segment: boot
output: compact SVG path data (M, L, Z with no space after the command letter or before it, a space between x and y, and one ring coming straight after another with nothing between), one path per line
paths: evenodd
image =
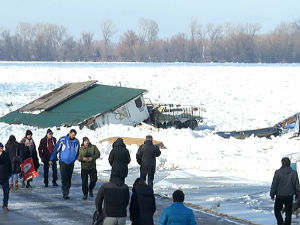
M13 184L9 184L9 191L12 191L13 189Z
M31 184L30 186L30 181L27 181L26 188L32 188Z
M19 188L18 184L18 180L15 180L15 190L18 190Z

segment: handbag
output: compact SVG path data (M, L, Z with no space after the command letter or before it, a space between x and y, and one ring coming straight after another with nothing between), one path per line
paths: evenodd
M93 218L92 225L102 225L104 220L104 218L103 213L101 213L99 214L97 210L96 210L93 215Z

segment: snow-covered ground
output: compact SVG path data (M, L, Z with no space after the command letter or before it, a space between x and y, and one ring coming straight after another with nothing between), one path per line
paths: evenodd
M300 69L299 64L294 65L226 64L185 64L181 63L167 64L135 63L0 63L0 116L16 109L59 86L67 82L85 81L91 79L96 79L102 84L130 87L147 89L146 98L150 98L152 102L188 104L204 107L205 126L216 127L214 131L207 129L195 131L188 129L177 130L171 129L156 131L152 131L141 128L118 125L111 125L92 131L85 129L78 131L78 139L87 136L100 148L102 160L98 160L98 170L103 179L108 178L110 168L107 159L111 146L107 143L98 144L98 140L113 136L121 136L144 137L148 134L152 134L154 138L163 142L167 148L162 150L162 155L158 158L155 188L156 192L164 194L170 194L172 189L179 188L189 190L191 202L213 207L216 202L225 202L229 199L237 199L236 204L231 204L232 208L219 209L238 216L241 212L236 208L240 204L248 208L245 218L249 219L249 214L254 214L263 217L270 217L267 223L273 223L272 206L267 192L275 170L280 167L280 159L287 154L300 151L300 140L289 139L292 133L270 139L251 137L245 140L229 139L224 139L214 134L215 131L224 131L261 128L271 126L288 117L300 111L299 91L300 83ZM20 125L11 125L0 123L0 141L5 143L11 133L19 140L23 137L27 128L32 129L36 143L45 135L46 130ZM135 160L135 156L138 146L127 146L130 151L132 159L130 166L131 176L127 179L130 185L138 174L138 166ZM53 129L56 138L68 133L69 128ZM225 195L222 190L231 187ZM252 200L253 192L258 193ZM254 203L259 201L263 206ZM77 163L77 171L81 167ZM255 219L259 222L265 220ZM239 188L237 192L235 187Z

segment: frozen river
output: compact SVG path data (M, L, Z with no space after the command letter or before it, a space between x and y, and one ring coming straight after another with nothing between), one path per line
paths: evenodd
M270 139L251 137L245 140L229 139L223 139L213 133L217 131L224 131L261 128L271 126L300 111L299 91L300 81L300 64L222 64L150 63L20 63L0 62L0 116L17 109L65 83L95 79L103 84L139 88L149 90L145 97L155 102L199 106L204 108L205 125L214 129L203 129L194 131L187 129L178 130L172 129L152 131L136 127L128 127L120 125L111 125L92 131L86 129L78 130L78 137L81 142L83 136L88 136L93 143L97 145L101 152L101 159L96 163L102 178L106 180L110 168L107 159L111 146L107 143L99 144L98 141L107 137L118 136L144 137L148 134L153 135L154 139L162 141L166 146L158 160L154 187L156 192L169 197L174 189L181 188L185 191L187 201L208 208L212 208L220 212L253 221L262 224L275 224L275 218L273 214L273 203L269 197L269 189L274 171L280 167L280 159L288 154L300 151L300 140L289 139L293 133L288 133L282 136ZM33 137L36 142L45 135L46 130L22 125L11 125L0 123L0 141L5 144L10 134L14 134L18 141L23 137L27 128L33 129ZM138 175L138 166L135 160L135 156L138 146L127 146L131 154L130 173L126 183L131 184ZM58 137L65 135L70 128L58 128L53 127L54 135Z

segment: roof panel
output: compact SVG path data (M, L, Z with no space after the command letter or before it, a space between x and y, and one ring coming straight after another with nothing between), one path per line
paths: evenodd
M83 82L69 83L62 86L43 96L24 106L17 111L24 112L31 112L48 110L61 103L71 97L90 87L96 83L97 83L97 80L93 80L91 81Z

